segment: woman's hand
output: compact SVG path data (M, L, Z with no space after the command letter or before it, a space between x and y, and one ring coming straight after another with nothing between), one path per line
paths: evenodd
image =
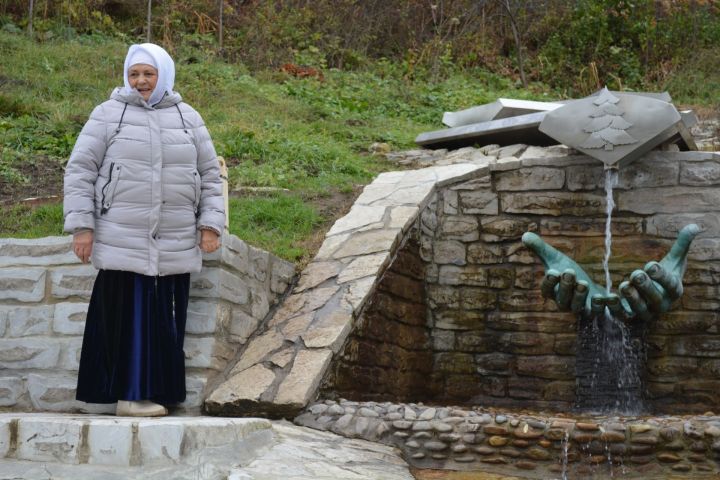
M93 230L84 230L73 234L73 250L77 257L84 263L88 263L92 252L93 242Z
M208 229L201 229L201 237L199 246L202 251L207 253L211 253L218 249L220 245L220 241L219 236L215 231Z

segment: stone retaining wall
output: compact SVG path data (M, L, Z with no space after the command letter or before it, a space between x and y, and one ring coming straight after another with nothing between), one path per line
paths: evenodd
M579 419L557 416L506 413L484 409L475 410L458 407L433 407L415 403L403 404L328 400L311 405L306 411L295 419L295 423L349 437L381 442L398 447L408 463L418 468L426 468L481 471L539 479L558 478L584 479L591 478L694 478L697 474L707 478L718 474L720 456L720 417L712 416L629 419L594 417Z
M87 305L96 273L92 266L81 264L71 250L71 237L47 237L33 240L0 239L0 406L3 410L68 412L73 411L105 412L114 410L114 405L109 406L86 404L75 400L76 379ZM222 248L210 255L205 255L203 272L192 275L185 344L188 398L180 408L197 413L203 402L208 381L218 374L246 341L293 279L295 266L266 252L250 247L233 235L224 235Z
M317 256L304 271L291 296L243 350L206 403L209 412L238 415L294 416L322 391L325 397L349 396L355 400L423 401L564 409L574 405L576 332L573 315L556 312L553 302L545 302L538 291L543 272L540 263L519 241L524 231L537 231L550 243L573 257L600 283L605 211L602 164L562 146L543 148L515 145L506 147L468 148L442 154L419 151L404 155L400 163L443 164L419 170L384 173L366 187L348 215L335 222ZM613 220L614 245L611 266L614 284L650 260L664 256L681 227L693 221L705 229L691 248L685 295L677 307L650 325L647 381L650 406L659 411L701 412L718 408L720 345L719 321L720 223L720 155L710 152L653 152L622 170L615 197L619 206Z

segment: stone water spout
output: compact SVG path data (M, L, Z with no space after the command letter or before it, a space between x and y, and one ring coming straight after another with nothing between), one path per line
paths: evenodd
M540 258L545 268L545 275L541 284L541 291L544 297L553 300L561 311L570 311L585 316L602 313L606 307L615 315L626 321L638 320L647 321L656 315L667 311L675 300L680 298L683 291L682 280L686 267L686 258L692 241L701 230L696 224L689 224L681 230L676 241L666 256L661 260L648 262L643 269L634 270L627 281L622 282L619 287L619 294L611 293L591 280L589 276L574 260L545 242L536 234L528 232L523 235L522 242Z

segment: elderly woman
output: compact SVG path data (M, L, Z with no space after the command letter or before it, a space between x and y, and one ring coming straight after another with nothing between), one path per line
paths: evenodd
M168 414L164 405L182 402L186 395L183 346L189 287L189 274L201 270L201 251L211 252L217 249L225 218L219 167L212 141L200 115L173 90L175 73L173 61L167 52L157 45L147 43L130 46L124 65L124 88L117 88L108 100L95 108L79 136L66 168L64 191L65 231L73 234L74 253L86 264L89 260L98 270L88 310L78 376L77 399L91 403L117 403L117 415L156 416Z

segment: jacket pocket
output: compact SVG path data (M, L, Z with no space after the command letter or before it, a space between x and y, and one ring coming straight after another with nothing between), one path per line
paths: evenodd
M113 162L110 166L108 177L106 182L101 189L101 215L105 214L108 211L112 204L115 192L120 176L121 170L121 166L117 165Z
M201 179L198 171L194 170L193 173L194 186L195 190L194 209L197 216L199 213L198 209L200 204L201 194Z

